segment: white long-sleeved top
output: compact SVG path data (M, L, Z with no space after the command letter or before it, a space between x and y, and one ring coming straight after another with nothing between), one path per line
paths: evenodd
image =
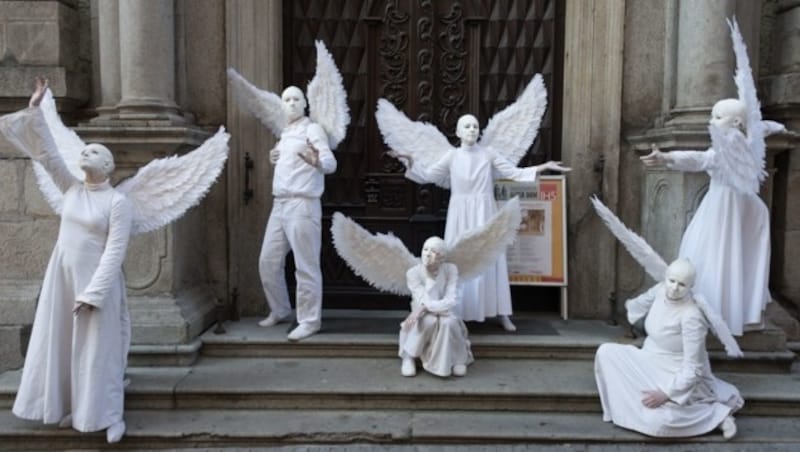
M416 312L423 307L433 313L446 313L457 306L457 292L458 274L456 266L450 263L442 263L434 279L429 276L423 265L418 265L409 269L406 275L407 285L412 294L411 309Z
M293 197L318 198L324 193L324 175L333 173L336 169L337 163L334 155L329 146L328 138L321 126L313 122L306 116L285 127L276 146L279 152L279 157L276 164L273 179L273 197ZM308 148L308 141L319 151L319 167L310 166L298 154Z

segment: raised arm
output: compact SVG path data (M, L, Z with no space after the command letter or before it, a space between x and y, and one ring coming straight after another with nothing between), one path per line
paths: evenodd
M445 152L433 165L427 166L423 164L414 164L414 161L409 158L409 163L406 168L405 177L417 183L422 184L432 183L442 187L449 187L450 171L450 165L452 157L452 152ZM399 157L403 155L398 153Z
M664 284L660 283L655 285L645 292L634 298L630 299L625 302L625 306L627 313L627 318L630 324L633 324L637 321L645 316L649 311L653 303L658 292Z

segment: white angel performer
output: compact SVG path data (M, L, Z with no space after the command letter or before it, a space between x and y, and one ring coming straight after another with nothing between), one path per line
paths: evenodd
M400 239L391 234L372 234L340 213L334 213L331 229L336 250L353 271L379 290L411 296L411 313L401 324L398 355L402 359L401 374L408 377L416 375L416 359L420 359L425 370L440 377L465 375L469 364L473 362L467 330L458 313L458 301L457 285L460 277L473 277L495 262L515 238L521 221L518 198L513 198L482 227L463 232L450 248L440 237L430 237L423 245L421 260L411 254Z
M272 188L274 201L266 229L259 260L259 271L270 313L258 325L267 327L290 320L291 309L284 271L286 255L292 250L296 269L296 318L299 325L289 333L288 340L300 340L315 334L321 326L322 292L322 274L320 264L321 242L321 197L324 191L324 176L336 170L337 162L332 151L344 139L350 119L342 78L331 55L321 41L316 41L317 63L316 72L307 89L309 117L305 116L306 101L301 90L294 86L287 87L280 97L270 92L258 89L229 67L228 74L234 96L245 109L255 116L280 139L270 154L270 160L275 165Z
M19 388L13 407L14 414L21 418L59 424L84 432L107 430L107 441L118 442L126 430L123 418L124 392L123 380L130 342L130 326L122 266L130 236L154 230L173 221L201 199L222 170L227 157L229 136L223 128L196 150L184 156L155 160L114 188L108 181L114 167L113 155L104 145L86 144L61 122L46 80L39 78L27 109L0 117L0 132L13 146L33 159L37 181L47 201L61 217L58 237L43 281Z
M689 260L681 257L668 266L643 239L625 227L618 218L597 199L592 199L595 209L613 233L633 256L658 283L647 291L625 303L628 319L631 324L643 318L647 337L640 349L632 345L606 343L598 348L595 359L595 375L603 411L603 420L631 430L658 437L683 437L699 435L720 428L725 439L733 438L737 429L733 414L745 404L736 387L717 378L712 374L705 345L707 333L710 327L723 344L729 357L741 357L742 353L722 318L711 308L700 294L692 291L695 280L695 269Z
M705 151L672 151L664 154L654 147L653 152L641 159L646 166L665 165L669 168L684 171L706 171L710 176L709 188L682 237L679 256L689 258L697 269L698 277L696 284L697 291L708 297L710 303L724 318L733 334L739 336L745 331L763 329L762 312L771 298L768 290L770 255L770 230L768 209L758 195L760 183L765 179L765 135L785 130L779 123L763 121L745 45L736 23L729 21L737 67L734 78L739 98L719 100L712 108L709 130L713 147Z
M483 225L497 210L494 195L493 183L496 178L504 178L524 182L535 182L538 172L543 170L570 171L556 162L552 161L523 169L516 166L535 139L546 107L546 91L541 76L537 73L517 101L496 114L489 122L479 143L479 122L473 115L463 115L458 120L456 134L462 144L454 149L443 134L431 124L412 121L385 99L378 100L376 118L385 142L391 150L388 154L401 160L406 166L406 177L418 183L432 183L451 190L444 237L449 248L466 231ZM468 321L483 321L488 317L499 317L502 326L510 332L516 329L509 317L512 313L512 307L505 254L479 276L468 281L463 279L460 286L462 319Z

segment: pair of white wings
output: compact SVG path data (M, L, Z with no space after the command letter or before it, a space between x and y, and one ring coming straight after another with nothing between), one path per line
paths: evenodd
M787 131L782 124L772 121L763 121L758 98L746 47L737 23L735 20L728 20L736 63L734 79L737 88L739 101L746 107L745 135L734 128L723 130L716 126L710 124L709 129L713 148L716 152L715 159L716 172L714 177L718 177L727 185L745 193L757 193L761 184L766 177L765 164L766 146L765 137L771 134Z
M414 256L400 239L392 234L372 233L337 211L333 216L331 229L334 245L338 253L355 273L379 290L401 295L411 295L406 283L406 274L409 269L421 263L420 259ZM464 233L446 252L447 261L453 263L458 269L460 280L466 280L477 276L488 266L496 262L510 244L515 240L521 221L520 207L518 198L514 198L509 201L483 226Z
M493 116L489 121L481 136L480 142L483 147L490 148L502 155L515 165L522 159L537 136L547 105L547 93L541 74L536 74L517 100ZM376 119L384 141L391 150L408 155L413 159L415 165L421 165L426 168L435 164L453 148L445 136L433 124L411 120L386 99L379 99L377 104Z
M310 119L321 126L328 136L330 149L334 150L345 137L350 118L347 97L342 77L332 57L322 41L315 41L317 53L317 64L315 73L306 90ZM247 111L255 116L278 138L288 122L283 110L281 97L271 92L259 89L243 77L234 68L227 68L228 78L236 101Z
M617 216L612 212L598 199L594 197L590 200L598 214L615 237L619 240L632 256L645 270L653 279L660 282L665 280L668 265L643 238L625 226ZM701 294L694 294L695 302L707 319L713 331L725 348L727 354L732 357L741 357L743 354L727 325L719 314L710 307Z
M132 233L139 234L154 230L175 220L200 201L221 172L228 155L228 141L230 136L222 126L219 131L195 150L183 156L174 156L155 160L140 169L135 175L119 184L115 189L126 194L134 206L134 213ZM84 181L84 175L79 166L80 153L86 145L75 132L64 125L58 114L52 93L48 88L40 106L59 154L72 174L79 180ZM61 214L63 203L63 195L43 166L35 162L34 169L38 185L47 201L56 213Z

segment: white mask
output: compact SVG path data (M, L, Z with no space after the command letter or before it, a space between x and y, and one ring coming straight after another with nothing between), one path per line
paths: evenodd
M738 128L744 124L745 117L746 113L745 108L743 103L737 99L724 99L719 101L713 106L709 123L725 130L734 127Z
M456 132L457 137L461 139L462 144L470 146L476 143L479 136L480 130L478 119L471 115L463 115L458 120Z
M305 114L306 103L305 98L301 90L294 86L290 86L283 91L281 98L283 111L287 118L288 122L292 122L304 116Z
M105 174L107 177L114 169L114 163L112 154L108 148L100 144L93 143L86 146L81 152L79 161L79 165L82 170L89 172Z
M668 299L677 301L683 299L688 295L694 284L695 278L695 271L694 267L688 259L680 258L671 263L667 270L665 281L666 295Z
M429 269L435 269L445 260L445 245L443 240L438 237L431 237L424 242L421 255L421 259L424 266Z

